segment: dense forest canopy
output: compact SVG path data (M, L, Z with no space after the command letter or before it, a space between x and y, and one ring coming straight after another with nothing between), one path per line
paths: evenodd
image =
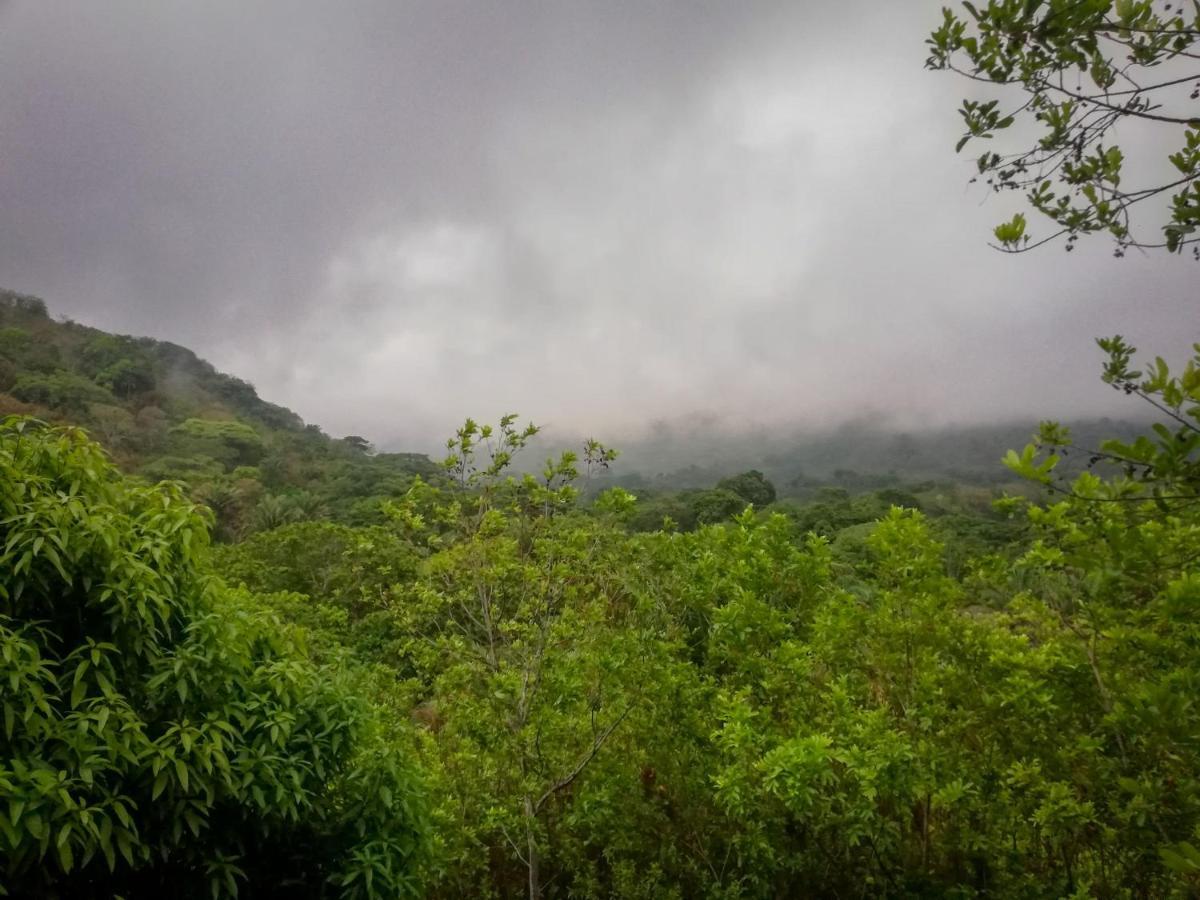
M932 894L1187 894L1197 874L1196 642L1189 605L1197 599L1199 362L1133 371L1134 348L1109 340L1105 381L1152 404L1163 418L1148 434L1077 449L1066 429L1050 424L1001 471L1026 486L1000 501L1002 483L955 478L953 465L920 481L896 475L923 448L922 437L895 436L870 452L897 461L891 472L794 479L783 487L753 468L693 485L701 469L655 479L621 477L619 454L594 440L534 465L538 429L510 416L493 427L467 420L441 467L415 455L375 454L363 438L331 439L180 349L51 321L39 300L4 296L5 425L3 632L6 679L2 829L10 894L227 894L701 896ZM141 374L123 390L111 372ZM29 413L92 431L38 423ZM30 386L64 384L62 396Z
M594 437L566 447L520 416L465 421L445 442L445 458L379 451L361 434L336 439L180 346L54 319L40 298L0 290L0 894L15 897L343 897L347 898L1196 897L1200 883L1200 343L1186 359L1156 358L1116 335L1097 341L1096 389L1125 397L1129 419L891 431L874 424L744 441L698 427L653 435L627 454ZM1165 112L1141 70L1191 63L1200 14L1139 0L993 0L950 10L930 39L930 66L1026 96L1016 113L968 99L965 142L988 140L1027 113L1048 130L1029 150L982 156L977 169L1019 189L1062 229L1066 244L1102 231L1126 249L1181 251L1196 241L1195 103ZM1172 127L1174 182L1126 193L1110 136L1118 122ZM1160 193L1169 202L1161 242L1137 237L1129 208ZM1033 249L1021 216L996 230L1002 250ZM1096 85L1079 95L1067 75Z

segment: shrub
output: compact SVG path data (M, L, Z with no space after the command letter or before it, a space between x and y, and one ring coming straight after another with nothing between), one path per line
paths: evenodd
M414 890L411 873L423 845L423 820L415 773L398 746L384 738L373 707L358 697L352 668L318 666L304 656L294 636L245 591L230 591L207 572L207 523L174 485L136 486L118 476L100 448L75 429L51 429L31 420L9 419L0 425L0 706L0 796L0 866L7 889L17 895L89 897L234 895L327 896L332 885L347 896L396 896Z
M90 403L115 404L115 399L111 392L87 379L69 372L60 370L45 374L27 374L19 376L9 392L15 397L27 403L38 404L61 412L85 415Z

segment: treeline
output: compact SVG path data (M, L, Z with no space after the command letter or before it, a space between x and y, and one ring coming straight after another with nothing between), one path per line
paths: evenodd
M53 423L81 425L104 446L121 469L150 483L168 479L185 484L190 497L213 511L213 539L228 543L289 523L326 520L351 525L383 524L382 502L402 497L416 474L437 481L441 470L420 453L377 453L364 437L330 438L289 410L262 400L250 384L220 372L185 348L151 339L114 335L67 321L52 320L42 299L0 290L0 415L26 415ZM613 484L628 488L642 501L627 526L636 530L678 529L684 531L730 519L752 501L760 511L775 502L775 509L831 537L841 528L874 520L894 501L903 506L986 516L997 480L1014 480L994 463L1003 442L993 441L985 454L976 449L977 439L971 446L972 459L992 473L978 492L943 468L935 478L902 477L893 470L910 457L894 457L892 471L867 475L841 468L822 478L795 473L812 461L812 443L796 442L794 458L779 450L767 454L770 477L755 469L737 474L736 461L764 456L762 447L727 446L727 463L717 467L683 466L670 475L647 477L624 461L619 470L599 472L590 485L591 493ZM820 452L845 461L867 452L891 459L884 438L843 432ZM646 463L684 450L670 441L647 454L642 446L634 454Z
M1023 445L1037 426L1036 420L903 429L881 425L877 419L847 422L837 426L794 428L782 426L731 431L718 420L701 419L659 423L648 433L623 443L621 472L614 474L615 482L631 490L672 491L702 489L745 469L760 470L776 485L779 496L806 501L825 488L841 488L856 493L891 488L931 480L1002 489L1012 488L1017 481L1010 472L997 465L997 449ZM1105 418L1071 421L1071 428L1080 442L1093 447L1106 439L1130 439L1145 430L1151 420L1143 416L1119 420Z

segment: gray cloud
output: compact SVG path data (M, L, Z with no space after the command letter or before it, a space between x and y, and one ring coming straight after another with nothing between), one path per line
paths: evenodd
M1104 245L1009 258L985 247L986 230L1009 209L966 186L970 165L952 154L963 83L922 71L923 39L940 3L394 3L15 2L0 5L0 284L44 295L56 311L102 327L182 342L333 432L369 433L383 443L423 443L467 414L489 415L512 408L560 427L623 432L650 420L705 409L735 423L830 422L874 413L915 423L1109 411L1112 398L1096 384L1093 335L1122 331L1160 353L1181 353L1195 336L1195 264L1167 257L1111 259Z

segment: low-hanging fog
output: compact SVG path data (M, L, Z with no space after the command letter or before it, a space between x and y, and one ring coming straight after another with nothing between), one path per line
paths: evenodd
M987 248L990 227L1016 207L969 184L971 159L954 155L964 81L923 70L923 37L939 18L939 2L595 3L40 2L0 2L0 285L45 297L54 312L112 331L149 335L183 344L334 434L363 433L383 447L426 447L468 414L486 418L511 409L559 431L631 439L651 423L700 415L730 431L875 421L902 427L1133 412L1099 382L1094 336L1121 332L1154 353L1181 354L1195 331L1197 263L1163 255L1114 259L1103 238L1014 257Z

